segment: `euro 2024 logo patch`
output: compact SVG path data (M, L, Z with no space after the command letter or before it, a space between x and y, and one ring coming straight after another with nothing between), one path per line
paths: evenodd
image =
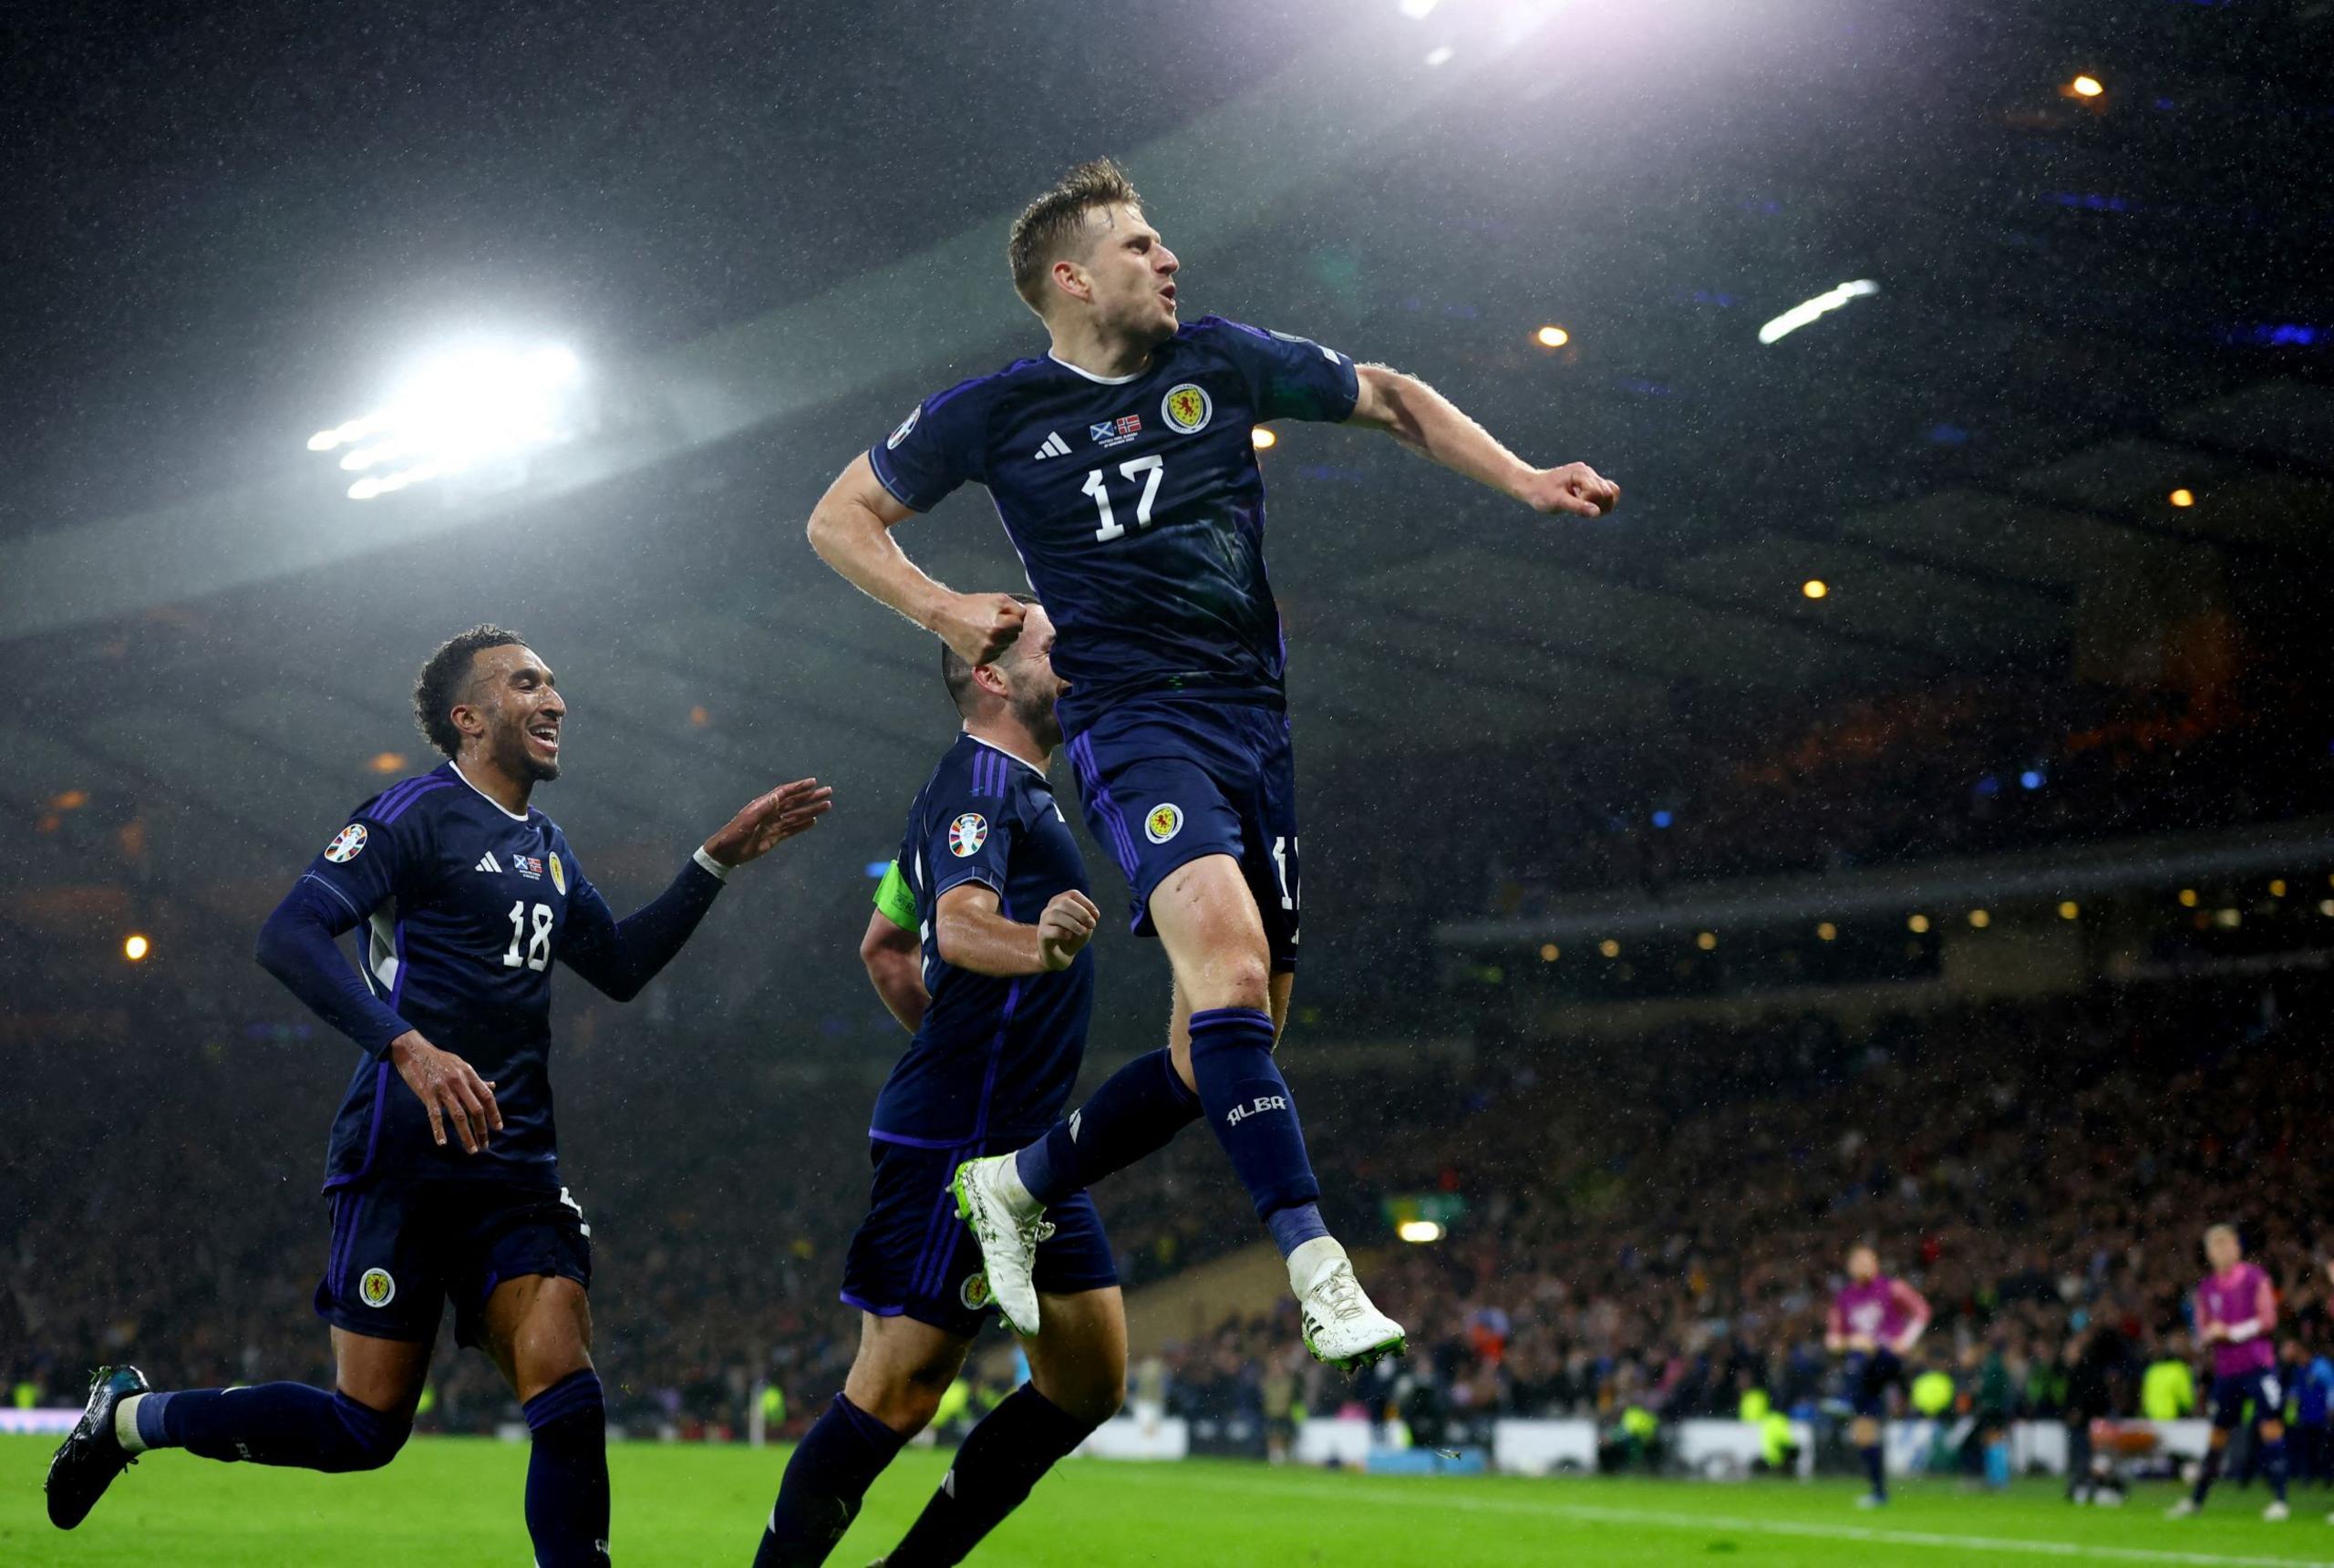
M360 1278L358 1294L365 1305L377 1309L386 1307L395 1299L396 1286L393 1277L384 1269L374 1267L367 1270Z
M1162 803L1152 810L1145 819L1145 835L1153 844L1164 844L1176 836L1183 824L1183 816L1179 807L1172 803Z
M1194 434L1204 428L1212 419L1213 408L1212 400L1206 391L1197 384L1184 383L1174 387L1164 397L1162 407L1162 416L1171 428L1182 434Z
M986 840L987 827L984 817L978 813L967 812L955 819L949 829L949 845L952 854L958 858L966 858L977 852Z
M367 840L367 830L362 824L352 823L346 826L331 841L324 852L325 860L336 863L344 863L353 860L363 851Z

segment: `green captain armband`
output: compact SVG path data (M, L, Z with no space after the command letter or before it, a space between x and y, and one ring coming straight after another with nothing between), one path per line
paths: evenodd
M914 900L902 873L898 862L894 861L889 864L874 893L873 905L885 918L904 931L915 932L918 924Z

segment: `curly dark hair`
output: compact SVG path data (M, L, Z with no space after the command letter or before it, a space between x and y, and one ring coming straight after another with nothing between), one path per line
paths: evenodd
M527 643L518 633L489 624L480 624L458 634L438 647L421 668L414 689L413 701L416 723L431 746L449 758L457 756L462 737L450 720L450 710L470 679L475 653L485 649Z
M1086 215L1094 209L1117 205L1141 206L1141 198L1122 169L1106 157L1074 166L1051 188L1030 203L1013 223L1008 239L1008 258L1017 291L1030 308L1044 315L1047 277L1054 262L1065 256L1084 238Z

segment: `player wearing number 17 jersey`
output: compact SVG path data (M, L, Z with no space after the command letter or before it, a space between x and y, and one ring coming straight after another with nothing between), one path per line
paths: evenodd
M1309 341L1217 318L1180 319L1177 261L1118 168L1100 161L1075 169L1016 222L1008 248L1017 290L1048 328L1049 350L929 397L830 487L810 522L813 547L851 582L940 636L971 665L988 664L1020 634L1023 610L1007 594L955 594L910 563L888 531L969 481L986 486L1057 632L1052 664L1068 687L1058 707L1088 824L1127 878L1134 929L1166 946L1177 998L1168 1048L1109 1079L1072 1119L1022 1151L968 1161L957 1183L1001 1311L1026 1333L1039 1327L1030 1272L1042 1210L1159 1147L1189 1119L1203 1114L1287 1262L1309 1346L1321 1359L1350 1367L1402 1348L1403 1330L1372 1306L1323 1221L1295 1101L1273 1058L1296 964L1300 886L1291 728L1283 696L1286 645L1265 566L1264 487L1251 437L1256 424L1279 418L1350 423L1390 432L1406 446L1541 510L1602 515L1618 490L1585 468L1532 469L1422 383Z
M336 1378L331 1390L293 1383L154 1393L133 1367L100 1372L83 1418L54 1459L46 1487L51 1522L73 1529L122 1470L148 1449L180 1448L202 1458L341 1472L378 1469L399 1450L410 1428L446 1302L453 1302L457 1342L486 1349L521 1402L532 1439L524 1509L538 1565L604 1564L610 1522L602 1390L590 1357L590 1232L561 1178L549 1086L550 969L554 958L618 1001L629 1000L680 950L734 868L816 823L830 793L808 779L760 796L697 850L662 895L621 921L590 883L560 828L530 802L534 784L557 778L566 706L548 668L515 634L480 625L445 643L425 665L414 696L417 720L447 761L360 804L266 921L257 947L261 963L360 1050L325 1159L333 1237L315 1310L331 1325ZM362 968L351 970L336 939L360 931Z

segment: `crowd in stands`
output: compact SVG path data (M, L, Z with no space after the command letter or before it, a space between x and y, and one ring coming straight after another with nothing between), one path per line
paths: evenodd
M1405 822L1405 854L1373 860L1374 907L1414 909L1429 918L1529 917L1579 893L1635 889L1657 898L1678 887L1731 879L1815 874L2321 814L2334 809L2334 758L2319 707L2303 692L2238 702L2218 687L2135 694L2115 689L2000 681L1827 701L1794 730L1740 732L1718 724L1693 737L1676 730L1456 759L1447 757L1327 781L1317 813L1332 820L1368 820L1369 799L1434 799L1437 808Z
M2334 1176L2318 1154L2334 984L2295 975L2094 990L2072 998L1898 1016L1856 1031L1812 1016L1752 1025L1680 1025L1634 1037L1536 1043L1486 1033L1464 1064L1337 1073L1292 1065L1334 1227L1375 1254L1365 1272L1375 1297L1413 1330L1412 1355L1352 1384L1306 1361L1287 1313L1185 1336L1136 1377L1172 1409L1271 1438L1303 1411L1399 1410L1424 1442L1462 1441L1495 1415L1732 1415L1753 1388L1781 1408L1821 1411L1838 1390L1822 1318L1847 1248L1867 1238L1936 1308L1913 1367L1948 1372L1961 1400L2003 1416L2058 1416L2080 1365L2115 1413L2140 1414L2150 1365L2188 1357L2184 1319L2207 1222L2234 1220L2282 1292L2278 1336L2302 1375L2334 1342L2320 1257ZM12 1382L73 1404L90 1364L131 1358L164 1387L284 1377L329 1380L327 1337L308 1306L326 1238L317 1166L338 1063L325 1042L234 1042L135 1058L112 1052L46 1064L10 1119L10 1176L0 1194L0 1336ZM765 1381L797 1419L840 1385L858 1327L834 1290L865 1182L862 1083L808 1086L650 1040L581 1050L561 1064L566 1170L594 1225L597 1347L617 1423L632 1430L737 1435ZM1097 1193L1131 1284L1257 1238L1246 1203L1212 1142L1196 1131ZM516 1414L484 1357L456 1353L442 1341L425 1427L480 1430ZM1447 1240L1416 1247L1391 1242L1386 1200L1422 1194L1459 1205Z

